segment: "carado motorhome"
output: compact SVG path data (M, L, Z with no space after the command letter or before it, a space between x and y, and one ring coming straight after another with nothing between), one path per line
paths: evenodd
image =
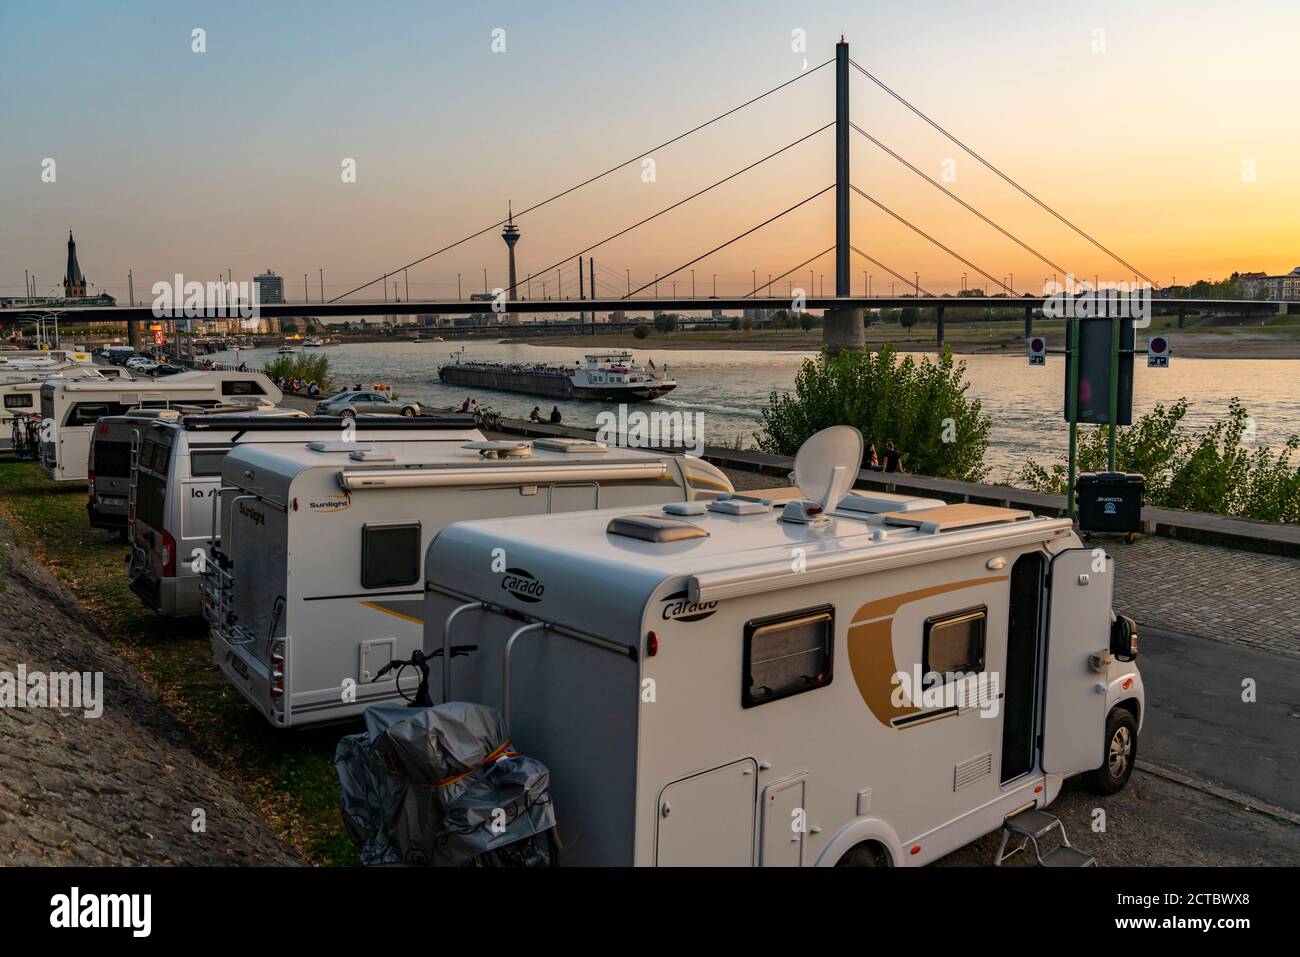
M133 521L128 534L132 547L128 573L132 589L144 603L165 616L181 617L201 614L200 553L207 552L212 536L216 494L220 487L224 460L233 447L247 443L304 445L308 442L352 437L356 442L459 443L483 438L471 416L452 415L417 419L362 417L354 424L338 417L309 417L298 411L273 408L241 413L229 408L217 414L181 416L164 410L150 420L137 424Z
M131 376L122 369L106 367L101 368L76 365L50 372L0 372L0 449L11 448L12 419L17 415L35 415L39 413L41 384L50 380L93 380L105 383L110 377L104 374L105 370L124 374L128 380Z
M942 505L868 493L845 494L860 464L861 438L835 456L839 469L796 468L797 485L820 502L736 496L715 503L457 523L436 536L426 559L426 654L456 647L446 699L500 707L513 748L546 764L566 863L616 865L924 865L998 828L1051 866L1086 865L1093 859L1069 844L1047 807L1070 775L1086 771L1107 794L1123 787L1132 768L1144 702L1131 621L1111 616L1113 561L1099 549L1083 548L1068 521L982 505ZM526 592L511 586L512 576L536 585ZM498 552L509 557L505 573L492 560Z
M132 408L164 408L179 404L205 406L234 402L279 404L283 393L261 372L185 372L158 381L125 383L88 380L47 380L41 387L41 416L53 425L41 429L41 461L48 475L56 481L86 480L90 442L95 422L103 416L124 414Z
M431 538L452 521L701 499L732 489L724 474L698 459L604 446L588 440L539 439L534 442L315 442L301 446L254 444L236 447L226 457L222 473L220 548L206 570L204 612L210 624L214 659L226 676L278 728L358 715L370 704L391 700L399 693L395 679L372 680L388 662L406 657L421 646L424 603L423 559ZM600 576L587 584L598 591Z

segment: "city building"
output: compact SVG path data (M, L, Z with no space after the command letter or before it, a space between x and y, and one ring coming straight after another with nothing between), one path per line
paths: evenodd
M1271 276L1261 272L1242 273L1236 276L1244 295L1251 298L1258 298L1295 301L1300 300L1300 265L1286 274Z

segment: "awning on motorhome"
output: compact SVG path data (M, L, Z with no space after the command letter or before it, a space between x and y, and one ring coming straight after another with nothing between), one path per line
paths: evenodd
M498 466L483 467L341 470L337 476L341 489L352 491L361 489L516 484L539 484L555 482L582 482L640 480L655 480L668 477L666 463L649 461L600 464Z

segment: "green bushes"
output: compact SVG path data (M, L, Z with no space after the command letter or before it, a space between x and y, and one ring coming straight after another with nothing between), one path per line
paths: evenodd
M892 345L875 352L850 350L829 358L825 353L805 361L796 377L794 394L771 392L767 407L761 410L762 431L755 435L760 451L792 456L809 436L832 425L848 424L859 428L868 444L873 442L881 453L887 441L894 441L908 471L932 476L971 481L981 481L988 471L983 463L991 422L988 416L981 415L980 401L966 397L965 363L955 363L948 348L935 360L907 356L900 360Z
M285 379L298 378L307 383L315 382L323 391L329 387L328 370L329 363L327 355L317 351L311 354L296 353L277 356L264 367L264 372L273 379Z
M1265 447L1253 448L1254 428L1246 410L1235 396L1230 402L1227 417L1218 420L1198 436L1182 425L1188 407L1185 397L1169 407L1160 406L1116 434L1116 469L1146 475L1147 501L1150 505L1234 516L1273 522L1300 523L1300 464L1292 465L1292 453L1300 448L1300 436L1290 435L1278 454ZM1045 466L1030 458L1022 470L1020 481L1039 491L1066 494L1068 481L1067 463L1058 462ZM1108 426L1101 426L1080 434L1078 451L1079 471L1098 471L1106 469Z

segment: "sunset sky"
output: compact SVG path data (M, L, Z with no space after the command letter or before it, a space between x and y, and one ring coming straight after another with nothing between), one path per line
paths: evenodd
M158 278L247 278L268 267L285 276L289 296L318 298L322 267L328 298L494 222L616 164L829 59L842 31L856 60L1008 174L1161 284L1257 269L1279 274L1300 264L1300 87L1294 66L1300 4L1286 2L917 2L911 3L659 2L77 3L0 0L0 295L21 295L26 268L46 292L62 279L68 228L73 229L88 280L125 301L128 268L139 299ZM654 182L635 163L518 221L520 280L834 120L834 75L829 67L654 155ZM827 130L770 162L594 252L605 294L650 281L830 184L834 178L833 131ZM852 119L936 180L955 168L954 192L1055 262L1088 278L1131 280L1134 276L1034 206L853 71ZM1016 289L1037 291L1053 270L969 214L855 133L851 141L853 182L998 278L1014 274ZM833 203L828 194L695 266L699 294L745 292L833 244ZM852 205L854 245L936 293L985 280L856 196ZM458 272L466 294L505 283L505 248L496 230L409 271L412 297L454 297ZM854 292L871 272L874 292L888 292L889 276L854 256ZM826 255L809 268L833 290L833 259ZM555 295L555 269L535 280L533 296ZM191 52L193 29L206 30L207 53ZM56 182L41 182L45 158L55 160ZM356 183L340 178L347 157L356 160ZM796 30L806 33L807 54L791 50ZM676 275L678 294L690 293L690 272ZM492 51L495 28L505 30L505 52ZM789 279L807 286L808 267Z

